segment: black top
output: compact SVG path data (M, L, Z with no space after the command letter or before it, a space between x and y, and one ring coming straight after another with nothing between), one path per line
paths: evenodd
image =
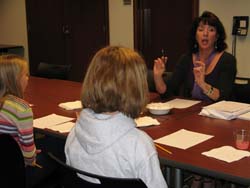
M209 84L216 88L220 90L220 96L218 100L229 100L232 95L232 89L236 74L236 60L234 56L229 53L224 52L218 61L213 71L209 74L205 76L205 81ZM167 89L166 93L162 95L164 98L174 96L181 96L187 98L191 98L194 82L193 65L192 54L183 54L180 58L176 66L171 79L167 83ZM212 100L211 99L207 97L208 100Z

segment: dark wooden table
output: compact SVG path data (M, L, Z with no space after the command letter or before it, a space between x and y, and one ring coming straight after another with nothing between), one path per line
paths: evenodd
M224 145L235 146L233 134L234 130L239 128L250 129L250 122L248 121L238 119L229 121L210 118L198 115L203 105L202 103L189 108L181 110L173 109L169 115L159 117L153 116L161 122L160 126L144 128L143 130L149 134L154 140L177 131L183 129L211 135L214 135L214 137L206 141L185 150L169 146L163 146L174 154L171 155L161 150L158 150L159 155L162 164L175 168L175 187L183 187L180 183L183 180L181 178L182 170L185 170L204 175L229 181L233 183L238 183L244 185L250 185L250 158L247 157L235 162L229 163L212 158L207 157L201 154L201 153Z
M148 133L154 140L177 131L181 129L185 129L205 134L214 135L214 137L206 141L185 150L163 145L162 146L171 151L171 155L161 150L158 150L161 163L175 169L175 187L182 187L181 180L182 171L185 170L204 175L222 179L244 185L250 185L250 157L247 157L235 162L229 163L212 158L207 157L201 154L203 152L215 148L226 145L234 146L233 131L236 129L241 128L250 129L250 122L248 121L238 119L229 121L210 118L198 115L202 107L206 103L200 103L198 104L186 109L172 109L168 115L158 116L154 115L150 115L162 123L158 126L142 128L141 129ZM75 117L75 112L61 109L58 105L58 103L72 101L80 99L81 83L68 81L31 77L29 84L24 98L34 105L33 110L35 118L40 117L54 113L71 117ZM62 136L66 138L67 134L63 134L44 129L43 132L56 135ZM151 100L157 100L159 99L157 94L152 94Z

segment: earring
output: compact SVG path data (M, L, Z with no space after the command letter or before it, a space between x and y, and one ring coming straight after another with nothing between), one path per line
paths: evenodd
M218 48L217 43L217 40L214 45L214 47L217 51Z
M196 42L195 41L194 48L195 49L197 49L198 46Z

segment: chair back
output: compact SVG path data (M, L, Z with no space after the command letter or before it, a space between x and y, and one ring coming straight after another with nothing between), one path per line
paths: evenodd
M67 80L69 75L69 73L71 69L71 65L66 65L54 64L50 64L42 62L40 62L38 66L38 67L37 71L36 76L41 77L52 79L58 79Z
M83 171L70 166L65 163L51 153L48 153L49 156L62 167L63 180L59 184L65 188L81 188L85 187L90 188L137 188L147 188L147 187L141 179L125 178L115 178L103 176L101 176L86 172ZM77 173L88 177L98 179L100 182L100 184L94 183L89 182L79 177L78 177Z
M0 187L5 187L12 188L16 187L20 188L24 188L26 183L25 180L25 167L24 158L18 144L11 135L7 134L0 134L0 148L1 152L0 157L0 175L1 179L0 183Z
M147 78L148 86L150 92L156 92L155 84L154 79L154 77L153 70L148 70L147 74ZM163 75L163 80L166 82L170 80L172 76L173 72L164 72Z
M234 83L233 90L233 100L238 102L249 103L250 105L250 85L249 83L245 84L242 84Z

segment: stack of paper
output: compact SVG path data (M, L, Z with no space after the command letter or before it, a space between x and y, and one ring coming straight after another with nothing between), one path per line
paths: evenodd
M250 112L248 112L243 114L242 114L237 117L238 119L249 120L250 120Z
M240 115L246 113L250 111L250 104L243 103L230 101L221 101L205 107L204 106L200 114L201 115L216 118L228 120L234 119L238 117Z
M62 103L61 102L58 106L67 110L70 110L81 109L82 107L81 101L77 100L77 101L68 102Z

